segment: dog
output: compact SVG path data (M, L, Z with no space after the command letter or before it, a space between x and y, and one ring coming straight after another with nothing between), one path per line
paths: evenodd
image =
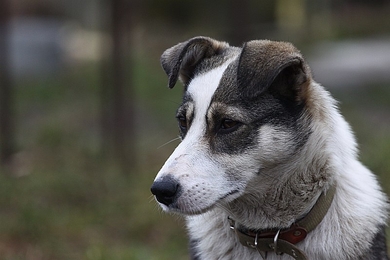
M167 49L161 56L161 64L169 79L168 86L172 89L179 79L184 85L183 101L176 113L181 138L181 142L159 171L150 190L164 211L184 215L189 235L190 259L309 259L313 260L370 259L388 259L386 246L385 229L388 212L387 196L383 193L374 174L358 161L356 142L349 125L338 111L337 104L328 91L313 80L310 69L299 51L290 43L265 40L248 41L241 47L232 47L228 43L205 37L196 37Z

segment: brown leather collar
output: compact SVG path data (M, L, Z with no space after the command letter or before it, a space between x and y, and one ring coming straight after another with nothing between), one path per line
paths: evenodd
M245 234L253 238L257 237L258 239L265 238L274 238L279 231L278 238L287 241L292 244L296 244L305 239L307 235L308 231L303 227L299 226L298 224L294 223L293 225L286 229L274 229L266 230L254 231L243 229L241 226L235 227L237 232L240 232ZM230 219L231 223L233 222Z
M303 252L294 245L304 240L309 232L316 228L326 214L333 200L336 190L336 184L333 184L328 190L322 193L313 207L305 217L297 221L288 228L284 229L258 230L251 230L246 228L238 223L230 217L228 219L232 230L234 230L242 245L252 248L257 249L263 258L265 259L268 251L273 251L277 254L285 253L291 256L295 259L308 259Z

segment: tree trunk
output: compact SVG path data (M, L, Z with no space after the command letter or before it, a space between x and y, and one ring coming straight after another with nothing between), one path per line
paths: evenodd
M131 58L128 50L131 48L129 39L130 17L133 11L128 5L128 2L124 0L111 0L111 9L110 26L109 28L112 41L112 47L109 59L104 61L103 72L103 82L101 95L102 109L103 149L105 154L114 159L121 167L124 172L129 172L134 166L136 162L134 149L135 143L134 119L134 100L131 82L127 80L131 74L131 68L126 64L131 64Z
M11 156L14 151L14 136L13 117L12 108L13 100L11 79L9 63L9 50L8 46L9 44L8 37L10 33L8 28L9 14L9 8L7 0L0 0L0 163L3 165L9 163Z

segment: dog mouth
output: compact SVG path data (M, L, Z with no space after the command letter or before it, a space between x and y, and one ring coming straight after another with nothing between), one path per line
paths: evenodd
M159 178L152 184L151 191L157 201L163 210L168 213L177 213L183 215L196 215L204 213L208 211L216 206L223 207L228 203L236 199L242 195L244 185L235 183L220 181L216 180L212 182L200 181L185 182L177 180L173 175L169 174Z
M239 190L237 189L235 190L233 190L229 192L223 196L218 199L219 200L223 200L228 197L233 195L239 193Z
M199 199L194 199L178 198L176 202L168 206L162 205L163 209L166 211L183 215L189 215L187 216L203 214L217 206L231 201L239 197L240 190L236 189L237 190L232 190L225 194L219 197L215 200L208 202L204 200L199 201Z

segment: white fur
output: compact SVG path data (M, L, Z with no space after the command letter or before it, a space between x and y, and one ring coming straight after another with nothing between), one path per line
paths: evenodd
M337 110L334 99L319 84L311 83L310 88L312 99L311 116L306 119L312 128L312 133L304 147L288 161L270 171L264 170L256 177L258 167L270 161L288 157L290 151L276 148L293 141L288 134L267 124L260 129L259 146L239 155L211 155L205 135L206 119L211 99L230 60L223 65L193 79L188 88L188 92L192 95L194 101L195 117L191 127L183 141L172 154L157 175L156 180L167 174L171 174L178 179L183 187L183 192L178 200L179 208L173 209L161 205L165 211L176 211L187 215L187 225L191 238L199 242L197 249L202 259L260 259L259 253L255 250L242 246L233 232L229 229L228 216L232 216L238 221L249 228L260 229L275 227L288 227L300 216L309 210L322 191L327 189L331 183L336 182L337 188L333 203L320 225L308 235L306 239L297 245L308 255L309 259L321 260L338 259L355 259L366 251L370 246L369 242L378 231L379 226L385 224L387 217L387 198L382 192L374 175L358 161L356 153L356 144L349 126ZM287 185L291 183L299 183L295 178L299 177L310 183L310 178L314 178L321 173L326 172L327 179L316 181L315 187L302 186L302 192L307 192L313 198L305 204L292 196ZM284 203L291 206L284 212L271 212L278 207L278 203ZM278 256L270 252L267 259L291 259L288 255ZM239 172L234 179L228 178L225 173L227 169ZM285 200L278 202L272 200L273 193L285 196ZM243 198L239 203L235 200L244 194ZM278 136L278 141L272 136Z
M229 60L221 66L195 78L188 86L188 91L191 95L194 101L193 105L195 110L194 112L195 116L191 126L183 142L179 145L168 159L156 177L156 180L162 176L169 173L179 180L183 190L183 194L179 197L178 202L180 208L179 212L187 214L197 214L206 211L216 203L223 200L232 200L238 196L238 193L232 193L234 190L243 190L241 183L227 181L225 177L223 165L210 159L208 148L205 144L204 135L206 128L205 116L213 95L218 85L223 73L232 60ZM169 210L165 205L160 204L165 211Z

